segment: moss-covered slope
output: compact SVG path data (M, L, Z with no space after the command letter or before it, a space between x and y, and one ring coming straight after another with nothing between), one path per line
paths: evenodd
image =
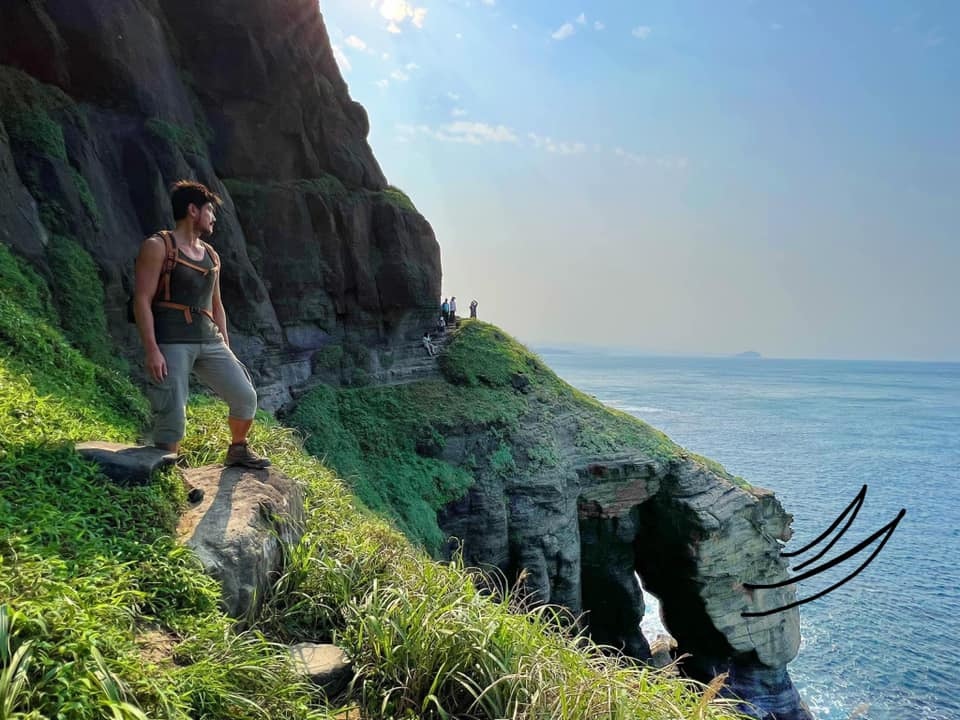
M149 718L201 719L456 717L495 718L732 718L678 681L607 658L586 640L572 636L544 610L529 616L507 597L502 604L477 592L470 574L457 565L435 565L360 503L324 464L303 451L294 433L261 414L255 443L287 474L307 485L308 527L302 545L290 549L289 569L267 600L264 615L242 633L218 608L219 591L188 551L176 545L172 532L184 490L173 473L144 488L115 487L72 451L72 442L97 438L134 442L145 418L144 398L123 376L92 361L66 338L44 282L0 246L0 705L6 718ZM337 399L337 414L364 424L330 428L338 456L352 461L358 487L377 485L393 459L400 474L426 475L439 459L417 465L416 442L440 442L429 430L462 423L516 424L525 412L525 395L478 381L475 385L432 385ZM344 697L327 699L292 672L283 642L336 639L353 657L357 681ZM192 465L218 461L226 441L222 404L201 396L190 404L185 450ZM411 505L420 512L462 492L468 477L451 469L443 482ZM430 408L429 424L414 416L413 407ZM385 451L368 458L376 437ZM392 512L410 522L403 504Z

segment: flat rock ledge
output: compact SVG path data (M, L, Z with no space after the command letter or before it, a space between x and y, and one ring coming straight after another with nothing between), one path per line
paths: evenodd
M346 688L352 677L352 666L342 649L335 645L329 644L299 643L288 648L295 667L299 673L322 688L328 696L336 695Z
M230 616L241 620L255 617L273 584L284 570L285 549L296 545L303 535L304 513L304 491L299 483L274 469L256 470L218 466L184 470L183 475L187 484L203 491L203 498L182 515L177 528L178 540L195 552L206 572L221 583L223 608Z
M82 458L98 463L104 475L120 485L148 485L158 469L176 464L177 455L155 447L136 446L102 441L91 441L76 444L75 449Z

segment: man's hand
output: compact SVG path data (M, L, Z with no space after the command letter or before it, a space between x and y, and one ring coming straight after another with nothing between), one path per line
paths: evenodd
M153 380L158 383L162 382L167 375L167 366L165 358L159 347L147 352L146 356L145 365L148 373Z

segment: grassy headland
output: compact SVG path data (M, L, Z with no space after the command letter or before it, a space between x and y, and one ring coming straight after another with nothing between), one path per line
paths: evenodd
M173 471L143 489L114 486L72 451L73 442L97 438L134 442L147 416L141 393L121 373L97 364L70 343L60 325L56 299L40 277L0 245L0 718L335 718L351 707L364 718L733 718L732 711L693 693L686 683L613 659L551 620L551 608L525 614L517 597L500 603L476 591L470 572L455 563L436 564L380 516L385 512L422 544L436 539L432 509L463 492L472 478L427 452L449 425L469 423L510 431L538 399L553 396L602 420L582 441L604 447L628 432L648 442L652 452L675 452L666 438L568 389L532 356L489 325L467 325L451 346L444 368L449 380L391 389L319 390L303 403L295 416L316 431L305 441L350 480L366 507L324 462L304 450L298 433L261 414L255 441L285 474L301 479L307 487L307 531L256 623L242 632L218 609L219 588L172 536L184 489ZM338 642L352 656L358 677L348 695L330 702L291 671L284 642L331 640ZM192 465L218 462L226 444L222 404L199 396L190 405L185 451ZM516 450L506 442L497 462L505 466ZM519 391L518 372L534 390Z

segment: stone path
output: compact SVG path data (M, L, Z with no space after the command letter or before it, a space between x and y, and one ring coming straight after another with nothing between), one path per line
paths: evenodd
M430 356L420 340L413 341L396 346L392 349L392 361L389 367L382 367L371 374L371 380L374 385L391 386L407 384L428 379L437 379L441 377L441 373L438 362L438 358L448 343L451 336L447 333L441 337L434 339L433 343L437 346L438 354L434 356Z

